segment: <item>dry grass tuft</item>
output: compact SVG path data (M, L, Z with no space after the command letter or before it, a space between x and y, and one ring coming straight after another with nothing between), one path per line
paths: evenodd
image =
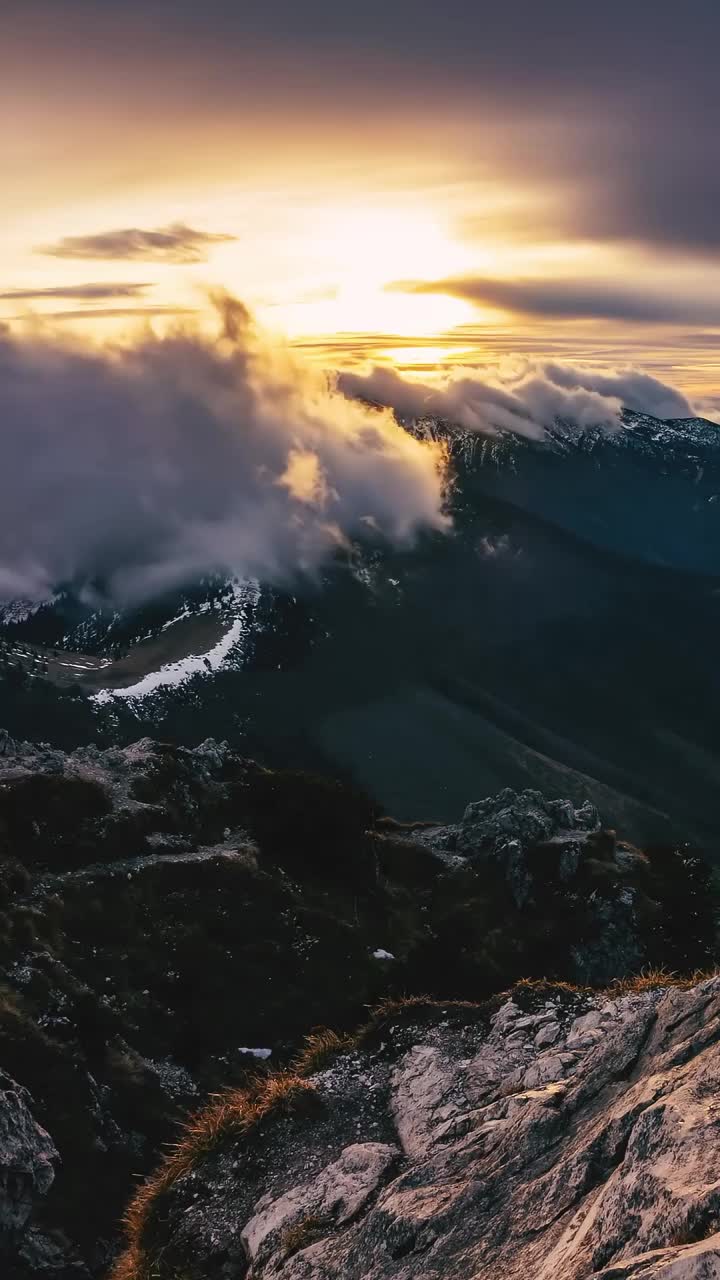
M357 1044L356 1035L340 1034L328 1028L318 1028L305 1038L304 1047L292 1063L292 1070L302 1077L306 1077L322 1070L338 1057L352 1050Z
M688 990L706 980L720 976L720 969L696 970L689 974L680 974L661 968L650 968L643 970L640 974L617 980L602 993L612 998L629 994L637 994L652 990L672 988L682 990Z
M572 995L590 993L593 989L589 987L561 980L544 978L522 978L515 982L511 988L501 994L499 998L504 1002L516 993L528 992L533 994L542 995L549 993L561 993Z
M158 1199L224 1141L248 1134L270 1116L280 1113L288 1114L315 1092L313 1085L292 1070L259 1079L246 1089L220 1095L209 1105L187 1121L182 1138L153 1175L141 1185L129 1207L125 1220L127 1247L115 1264L109 1280L161 1280L161 1268L149 1258L145 1248L145 1241L150 1217Z

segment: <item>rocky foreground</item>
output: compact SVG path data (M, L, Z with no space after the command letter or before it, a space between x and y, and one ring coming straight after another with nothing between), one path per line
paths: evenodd
M260 1280L548 1280L709 1280L720 1275L720 978L714 977L687 989L634 989L611 997L521 986L511 997L482 1009L411 1007L389 1014L335 1060L238 1134L226 1127L187 1139L185 1152L153 1186L131 1218L133 1244L116 1269L118 1280L161 1278Z
M351 785L299 773L266 770L213 740L190 751L145 739L125 749L58 751L3 739L0 754L0 1274L10 1280L47 1276L87 1280L106 1275L117 1253L122 1214L140 1178L155 1167L185 1118L223 1089L243 1098L260 1071L288 1070L311 1027L330 1026L347 1036L377 1003L414 994L479 1002L527 976L600 988L654 965L685 972L709 966L716 951L716 908L709 867L698 853L680 845L638 849L604 827L593 805L508 790L469 805L457 825L401 825L383 816ZM535 1010L536 988L518 998L524 1012L542 1018L530 1038L521 1024L503 1048L502 1072L529 1071L563 1070L552 1083L584 1074L585 1060L565 1038L567 1020L597 1011L597 996L560 991L552 1008ZM308 1169L334 1162L345 1148L373 1142L392 1149L381 1178L397 1166L398 1131L384 1084L402 1042L389 1038L375 1060L349 1057L343 1072L379 1070L376 1120L364 1127L361 1084L345 1095L337 1082L337 1106L349 1125L336 1156L320 1144L321 1124L307 1149ZM432 1014L407 1049L477 1057L486 1041L484 1012L451 1016L452 1041ZM278 1189L254 1181L233 1221L241 1232L258 1197ZM197 1277L242 1275L241 1251L225 1273L221 1247ZM211 1211L212 1189L199 1182L196 1202ZM194 1277L192 1258L166 1277ZM288 1157L287 1168L299 1185L307 1181ZM659 997L647 994L638 1008L653 1010ZM514 1091L547 1086L541 1078Z

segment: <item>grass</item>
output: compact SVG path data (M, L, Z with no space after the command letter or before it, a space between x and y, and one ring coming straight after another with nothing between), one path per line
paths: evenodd
M372 1009L368 1020L352 1037L354 1047L361 1047L374 1035L388 1028L394 1021L413 1016L421 1017L441 1013L449 1014L467 1012L479 1019L485 1016L490 1017L509 999L525 995L538 999L561 995L590 994L592 989L562 981L543 979L520 979L509 988L482 1001L454 1000L441 1000L428 995L410 995L386 998Z
M323 1070L339 1057L355 1048L357 1044L357 1036L350 1034L340 1034L328 1028L318 1028L305 1038L304 1047L292 1063L292 1070L302 1077L306 1077Z
M111 1273L110 1280L160 1280L159 1264L149 1258L145 1246L145 1240L152 1210L160 1197L222 1143L230 1139L248 1135L272 1115L289 1114L315 1093L314 1085L291 1070L260 1078L247 1088L220 1095L207 1107L190 1118L178 1143L165 1159L157 1171L140 1187L127 1212L125 1220L127 1248L117 1261Z
M640 974L623 979L618 979L601 994L614 998L629 994L638 994L652 990L669 988L688 990L702 982L720 975L720 969L696 970L689 974L679 974L660 967L644 969Z

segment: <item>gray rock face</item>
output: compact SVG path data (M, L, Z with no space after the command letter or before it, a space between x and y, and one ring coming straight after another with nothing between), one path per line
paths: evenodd
M518 793L507 787L498 794L467 806L458 833L457 844L459 852L474 855L492 856L504 853L512 840L526 845L548 840L561 834L565 836L571 831L581 836L600 828L600 820L596 808L588 802L576 809L569 800L547 798L537 791L528 790Z
M54 1181L54 1164L60 1157L48 1133L38 1125L32 1114L32 1101L28 1093L0 1070L0 1237L7 1235L12 1236L23 1228L30 1217L35 1201L47 1193Z
M347 1145L336 1160L308 1182L293 1188L276 1199L271 1193L256 1203L254 1215L244 1228L241 1238L248 1258L257 1269L264 1262L263 1276L272 1275L288 1246L293 1230L297 1233L312 1222L314 1231L325 1222L341 1226L351 1221L360 1213L383 1182L398 1153L394 1146L377 1143ZM302 1235L296 1236L302 1243Z
M513 910L554 920L565 911L570 925L581 907L585 915L580 946L571 946L572 966L565 970L574 981L602 985L621 973L638 972L648 960L638 926L640 917L648 915L647 858L630 844L618 843L614 831L603 829L598 812L589 801L577 807L569 800L548 798L536 790L515 791L507 788L497 794L468 805L459 824L428 829L418 837L439 856L450 857L478 875L504 882ZM565 929L554 927L555 935L570 937Z
M209 1156L174 1185L148 1235L168 1274L285 1280L528 1280L710 1280L720 1276L720 1103L720 977L686 990L648 990L613 998L519 988L516 997L485 1016L442 1011L412 1023L413 1012L379 1030L379 1043L353 1051L313 1078L319 1107L311 1116L278 1122L250 1152L240 1144ZM285 1223L305 1227L288 1236Z

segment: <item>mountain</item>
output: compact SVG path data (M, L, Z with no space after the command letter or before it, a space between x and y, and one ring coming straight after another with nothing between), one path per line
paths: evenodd
M720 1013L717 976L701 979L718 957L718 879L711 862L717 834L718 706L717 429L711 423L657 423L628 416L617 432L570 433L560 425L542 441L472 437L446 423L415 421L407 429L442 437L450 459L452 532L427 534L405 550L367 542L312 582L285 588L212 578L124 613L87 603L90 593L62 583L43 606L14 603L3 622L0 754L0 1269L9 1279L168 1280L436 1277L698 1280L720 1274L714 1117ZM120 1219L134 1191L120 1257Z
M652 564L691 572L716 574L720 565L720 425L703 419L662 420L625 409L618 428L574 429L572 423L559 421L538 440L504 433L494 438L449 428L433 419L414 424L414 431L436 438L451 437L453 454L462 458L465 482L470 492L505 500L602 548Z
M714 725L720 710L720 674L716 659L720 621L720 427L698 419L667 422L628 412L617 430L576 430L561 422L540 441L507 434L480 437L428 418L405 425L415 433L442 439L450 454L452 534L426 534L409 551L364 544L312 583L295 583L286 591L252 583L208 582L130 613L87 609L68 588L24 619L5 614L4 720L11 731L71 746L82 742L125 743L147 733L188 745L207 735L224 738L270 765L306 767L352 778L395 816L452 822L469 795L530 786L595 803L619 828L641 841L683 836L712 846L720 826L716 801L720 761Z

